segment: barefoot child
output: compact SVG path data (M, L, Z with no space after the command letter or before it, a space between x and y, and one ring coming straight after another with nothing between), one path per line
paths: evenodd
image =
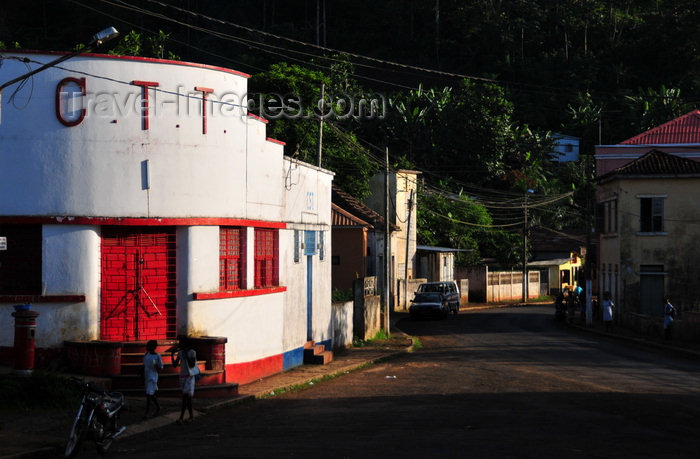
M158 371L163 369L163 364L161 356L156 352L157 344L157 340L149 340L146 346L147 351L144 356L143 364L146 393L146 409L143 418L146 419L149 417L149 413L151 402L154 404L155 410L152 416L157 416L160 410L160 406L157 400L156 393L158 389L157 385L158 379Z

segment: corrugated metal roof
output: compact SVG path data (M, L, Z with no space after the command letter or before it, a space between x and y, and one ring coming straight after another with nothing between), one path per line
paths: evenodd
M650 175L665 176L700 176L700 162L695 161L670 154L657 150L652 150L643 156L634 160L599 177L598 180L603 180L615 176L646 176Z
M558 258L554 259L540 260L527 262L527 266L540 266L544 267L549 266L560 266L570 262L572 258Z
M344 210L334 203L332 203L332 207L331 222L332 226L355 227L353 226L362 227L366 227L370 229L374 228L372 225L359 218Z
M691 144L700 143L700 110L694 110L686 114L624 141L619 144L623 145L652 145L675 144Z
M367 223L377 229L384 229L384 218L379 214L351 195L333 184L332 187L332 203L336 204L341 209ZM397 225L390 223L390 231L399 231L400 229Z
M417 251L436 252L444 253L465 252L472 252L474 249L459 249L444 247L433 246L417 245Z

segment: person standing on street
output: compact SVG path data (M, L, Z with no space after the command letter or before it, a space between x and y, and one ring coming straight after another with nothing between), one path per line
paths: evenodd
M675 310L674 306L670 303L670 299L666 299L666 303L664 307L664 339L669 340L671 337L671 332L675 314Z
M155 411L152 416L154 417L158 415L160 408L156 395L158 388L158 372L163 369L163 363L160 354L156 352L157 344L157 340L149 340L146 345L146 351L143 361L143 369L146 392L146 410L143 419L149 418L150 403L154 403Z
M605 325L605 331L610 332L613 321L613 313L615 306L612 300L611 301L611 296L609 292L605 292L604 296L604 300L602 304L603 308L603 321Z
M182 392L182 397L180 417L176 422L179 425L186 423L191 423L193 419L192 399L194 394L195 384L195 374L199 372L196 368L196 352L192 348L188 338L181 338L179 347L171 350L172 366L180 368L179 377L180 385ZM186 409L190 417L186 420L183 419Z

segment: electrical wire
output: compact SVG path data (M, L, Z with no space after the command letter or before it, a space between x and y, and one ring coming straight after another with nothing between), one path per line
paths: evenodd
M510 209L523 208L524 204L513 206L504 206L502 202L491 202L484 200L483 206L501 210ZM527 207L541 207L565 198L573 193L568 193L564 195L557 196L547 200L539 202L531 202ZM240 40L227 34L215 33L206 29L194 27L195 29L210 33L221 38L227 38L236 40ZM368 150L364 149L364 153L378 165L382 165L383 161L372 154ZM131 84L130 82L126 82L83 72L75 72L95 77L119 82L125 84ZM153 15L162 19L169 20L186 26L190 25L153 13ZM168 94L183 96L181 94L161 89L153 88L159 91ZM73 3L98 11L93 8L88 7L74 0L68 0ZM119 2L134 10L141 10L123 2ZM100 0L104 3L107 3L116 6L121 6L107 0ZM337 132L341 132L336 125L332 125ZM500 227L507 226L514 226L516 223L505 225L500 225ZM243 105L224 103L227 105L234 105L240 107ZM190 97L201 100L201 97L191 96L186 97ZM348 136L341 136L348 142ZM503 193L496 190L491 190L491 192ZM251 42L248 40L242 40L243 43ZM369 144L378 150L380 148ZM144 10L143 13L152 14ZM469 77L464 75L460 75L460 77ZM456 198L452 201L459 202ZM352 144L357 145L353 140ZM68 69L62 68L65 70L72 71ZM439 190L441 193L445 190ZM448 198L451 195L447 194ZM427 171L420 171L427 173Z
M459 220L443 215L428 208L422 210L426 211L432 214L455 223L457 223L469 226L485 228L493 229L498 228L503 228L517 226L522 225L523 221L515 223L500 225L488 225L469 222Z
M207 54L222 60L253 69L257 71L264 72L265 70L250 64L240 61L231 58L184 42L174 38L169 38L169 40L180 45L187 47L202 53ZM75 0L67 0L67 1L76 5L113 19L124 23L136 29L142 30L156 36L157 32L134 23L114 15L95 8Z
M127 81L83 71L73 69L58 65L52 67L58 69L68 72L88 76L99 79L133 87L134 86L131 81ZM204 99L202 95L198 95L195 93L182 93L165 89L161 87L151 86L148 90L160 93L197 101L203 101ZM247 106L239 103L229 102L212 98L207 98L206 101L213 104L228 107L239 108L246 112L247 112ZM44 63L33 59L27 59L27 61L35 64L44 65Z
M332 61L344 63L343 60L327 56L321 56L304 52L281 47L243 38L182 22L168 17L164 15L131 5L119 0L116 3L109 0L99 0L113 6L127 9L136 12L149 15L164 20L214 36L218 38L244 45L249 47L255 49L284 58L288 60L315 67L325 70L332 70L330 67L321 65L312 61L308 61L290 56L279 51L280 50L288 52L295 53L314 58L319 58ZM370 77L363 75L353 73L351 74L357 78L411 90L416 88L388 81ZM82 6L97 12L102 12L81 3L75 0L67 0L77 5ZM179 41L173 40L174 41L194 49L199 49ZM143 30L148 30L140 26L135 26Z

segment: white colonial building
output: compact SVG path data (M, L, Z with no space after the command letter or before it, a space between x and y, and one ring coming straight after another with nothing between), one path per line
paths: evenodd
M37 359L59 356L65 341L107 341L122 342L206 336L225 337L225 381L245 382L301 364L306 342L332 343L330 233L332 173L283 156L283 142L266 137L266 121L247 112L247 75L232 70L186 62L87 54L66 61L3 90L0 129L0 239L0 291L0 357L7 361L13 349L13 304L29 302L39 315L36 330ZM48 53L7 52L1 56L0 84L58 57Z

